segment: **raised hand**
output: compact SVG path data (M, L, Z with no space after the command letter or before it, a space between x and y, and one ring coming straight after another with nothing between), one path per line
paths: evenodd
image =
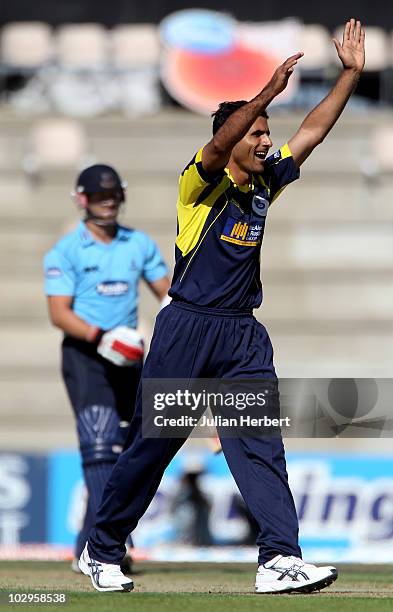
M290 57L281 65L277 68L270 81L267 85L267 87L272 89L275 97L286 88L289 79L293 71L295 66L300 58L304 55L302 52L299 52L294 55Z
M361 22L352 18L345 25L343 36L342 45L335 37L333 40L339 57L345 69L351 69L360 72L363 70L365 59L365 32L362 27Z

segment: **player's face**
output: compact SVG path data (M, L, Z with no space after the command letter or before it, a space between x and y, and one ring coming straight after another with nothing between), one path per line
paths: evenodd
M115 191L104 191L93 194L89 194L87 207L90 213L95 219L100 220L108 224L111 224L116 222L119 212L120 206L122 202L122 196L121 192Z
M235 163L243 170L249 173L259 173L263 171L266 156L273 143L270 137L270 131L266 117L258 117L242 140L237 143L233 149L232 153L232 157Z

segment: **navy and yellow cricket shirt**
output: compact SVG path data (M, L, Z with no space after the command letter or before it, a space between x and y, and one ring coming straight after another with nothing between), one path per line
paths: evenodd
M175 250L176 261L172 284L169 294L173 299L205 307L229 309L247 309L258 308L262 301L262 286L260 278L260 253L268 208L278 197L286 185L298 178L300 173L294 162L288 144L266 159L263 173L253 175L249 185L237 186L227 168L214 177L206 173L202 165L202 147L181 174L179 182L179 195L177 203L178 229Z

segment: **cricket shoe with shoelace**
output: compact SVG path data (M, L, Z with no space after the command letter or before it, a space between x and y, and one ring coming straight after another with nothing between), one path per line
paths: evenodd
M338 575L336 568L329 566L318 567L314 565L306 563L298 557L278 555L268 562L259 566L256 577L255 589L256 593L310 593L325 588L334 582Z
M90 557L86 544L78 563L80 569L83 574L90 576L94 588L99 591L119 591L128 592L134 589L133 582L122 573L119 565L106 563L95 560Z

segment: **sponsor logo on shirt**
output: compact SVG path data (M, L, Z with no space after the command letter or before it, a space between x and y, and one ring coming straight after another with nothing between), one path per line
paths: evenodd
M63 271L59 268L55 267L49 267L51 268L47 268L45 274L46 278L51 279L55 279L60 277L63 275Z
M125 295L129 289L129 283L125 281L105 281L100 283L96 286L96 290L99 295L107 296L109 297Z
M86 273L97 272L99 271L99 269L98 265L94 265L96 266L89 266L84 268L84 272Z
M220 237L224 241L243 246L254 247L258 246L261 242L261 237L263 230L263 224L256 223L250 224L243 222L239 222L232 218L229 218Z

